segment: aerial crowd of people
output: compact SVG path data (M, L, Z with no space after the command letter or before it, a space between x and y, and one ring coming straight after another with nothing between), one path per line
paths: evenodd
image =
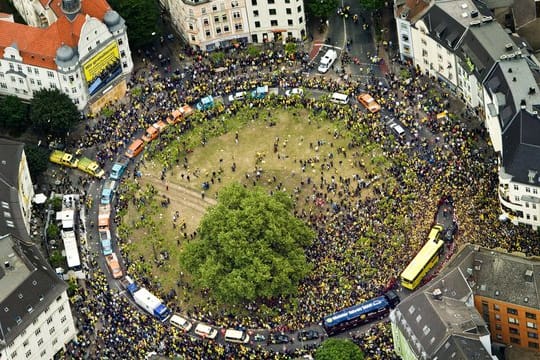
M354 95L368 91L380 104L385 112L372 114L357 105L343 106L331 103L326 98L298 97L270 97L206 110L202 121L214 121L224 114L232 115L252 107L264 109L268 106L302 106L316 113L324 111L332 121L343 121L352 135L346 148L334 149L327 143L315 144L325 153L332 152L332 158L325 158L321 162L299 161L297 172L303 181L293 196L297 204L296 215L308 223L317 233L315 242L306 251L309 261L315 265L313 272L300 284L295 306L284 306L285 299L245 305L254 314L262 306L278 309L274 316L261 318L255 316L235 317L208 304L183 310L190 318L221 327L235 327L296 330L320 322L322 317L341 309L380 295L392 278L397 278L424 242L440 197L449 193L453 196L459 227L459 241L538 254L538 246L531 231L500 221L497 196L497 164L486 140L487 135L475 112L453 111L455 101L443 85L408 68L408 76L390 72L382 79L374 74L359 81L351 78L307 75L309 57L301 50L292 55L273 48L252 56L244 51L234 51L218 65L202 52L187 58L185 66L173 71L165 65L155 65L150 57L133 75L126 100L109 106L101 116L87 121L84 139L77 143L80 149L98 148L97 159L103 165L115 160L140 130L169 115L171 111L186 103L192 104L205 95L224 96L239 91L248 91L259 85L284 88L298 87ZM94 259L89 280L72 297L80 333L67 349L65 354L78 358L84 355L113 358L138 358L151 352L205 359L279 359L311 353L310 349L289 349L277 354L264 346L225 345L179 334L177 330L159 323L133 306L126 297L111 289ZM376 324L366 333L352 333L351 337L371 359L395 359L388 325ZM358 171L353 177L335 176L337 164L351 160ZM387 122L393 119L406 127L408 134L403 139L389 131ZM361 156L365 147L377 148L377 156L367 160ZM124 260L127 267L140 260L125 254ZM188 121L182 125L187 131L198 123ZM304 173L306 167L317 169L316 175ZM128 203L116 201L117 210L127 207ZM266 156L279 156L282 144L277 144L277 151ZM377 173L375 165L384 167L387 173ZM231 163L223 167L232 172L235 164ZM142 280L152 289L150 277ZM128 176L137 174L138 166Z

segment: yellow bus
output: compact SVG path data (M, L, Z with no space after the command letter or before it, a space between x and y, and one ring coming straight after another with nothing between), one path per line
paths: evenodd
M436 265L443 250L444 242L441 238L443 227L440 225L435 225L431 230L428 237L428 241L426 243L402 273L400 276L402 286L408 289L412 290L416 289L422 280L431 269Z

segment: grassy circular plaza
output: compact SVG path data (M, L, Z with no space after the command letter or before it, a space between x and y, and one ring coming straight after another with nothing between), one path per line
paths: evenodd
M460 125L457 119L450 117L445 125L438 125L443 141L436 139L414 145L401 143L384 129L384 122L376 115L367 114L354 107L341 107L324 100L272 98L254 104L235 104L232 109L210 119L200 112L192 115L190 130L181 132L179 127L172 127L148 148L137 168L139 176L124 180L119 192L120 199L128 205L120 211L119 243L129 266L128 271L157 285L163 295L175 291L174 303L182 310L198 317L211 313L216 324L231 324L231 315L236 323L249 327L271 324L285 324L296 327L319 322L323 316L377 295L391 277L397 277L425 241L439 199L446 194L453 194L460 231L459 241L487 245L490 235L511 238L507 225L498 221L498 205L492 182L496 181L495 166L486 148L477 150L482 141ZM187 243L198 241L197 228L208 207L214 205L221 188L237 181L247 188L261 186L270 192L285 191L295 200L295 214L318 233L315 240L305 253L314 270L299 284L297 296L259 301L241 306L231 306L216 302L212 296L212 289L200 289L195 286L189 270L182 267L179 256ZM466 140L456 142L452 137Z

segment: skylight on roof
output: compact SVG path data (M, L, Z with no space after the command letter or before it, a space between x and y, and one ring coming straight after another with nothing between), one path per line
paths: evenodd
M6 225L9 227L14 228L14 224L13 221L9 220L6 220Z
M426 325L425 325L422 330L423 330L424 335L426 335L427 336L430 332L431 331L429 327Z
M3 214L4 218L11 218L11 213L7 211L4 211Z
M3 201L1 201L1 204L3 208L8 209L9 209L9 204L7 202Z
M416 318L416 322L418 323L422 320L422 316L419 314Z
M462 10L463 9L467 9L468 5L469 4L463 3L461 5Z
M408 310L410 314L413 314L415 312L415 308L414 305L411 305Z

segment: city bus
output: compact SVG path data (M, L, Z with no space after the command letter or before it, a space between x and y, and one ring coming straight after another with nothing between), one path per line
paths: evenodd
M74 231L63 231L61 232L64 248L68 268L76 271L81 269L81 263L78 246L76 238Z
M443 231L443 226L438 224L433 226L430 232L426 243L400 275L402 287L412 290L416 289L428 272L436 265L443 250L444 242L441 238L441 235Z
M343 309L333 314L327 316L323 318L322 325L328 335L333 335L376 320L381 319L388 315L391 309L393 309L400 301L399 297L392 289L383 295L366 301L362 303Z

